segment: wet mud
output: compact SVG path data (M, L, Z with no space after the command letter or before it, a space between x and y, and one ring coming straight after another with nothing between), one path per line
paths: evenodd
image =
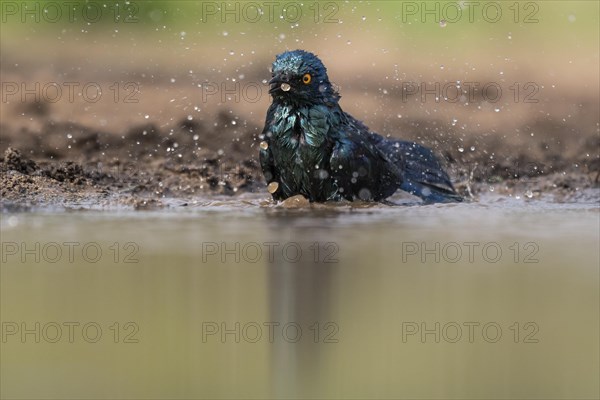
M29 132L24 128L16 132L3 125L1 135L0 173L2 206L4 210L32 207L90 208L130 207L136 209L156 209L173 203L164 199L179 199L181 204L209 196L239 196L245 193L259 193L269 198L258 162L258 137L262 127L245 122L241 128L231 125L230 113L218 113L213 124L182 120L176 129L165 131L150 123L131 127L122 132L107 132L77 124L47 121L40 133ZM593 135L579 139L579 149L570 153L580 156L569 156L552 146L544 145L544 141L535 149L512 146L496 136L472 138L473 145L461 138L447 135L445 141L425 139L419 141L433 147L445 163L460 193L473 202L484 194L530 198L546 197L558 202L573 201L598 201L600 165L598 154L600 139ZM29 105L29 110L44 118L44 105ZM292 207L300 207L304 202L294 199ZM427 124L422 121L412 121L413 126Z

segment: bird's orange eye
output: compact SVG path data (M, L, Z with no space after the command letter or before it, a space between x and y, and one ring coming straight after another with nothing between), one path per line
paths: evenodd
M303 75L302 79L303 83L307 85L310 84L310 83L312 79L311 75L308 73L307 73Z

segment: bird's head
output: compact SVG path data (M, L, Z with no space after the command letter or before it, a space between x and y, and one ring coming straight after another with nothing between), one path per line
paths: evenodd
M332 86L327 75L327 70L319 58L312 53L301 50L294 50L285 52L277 55L272 67L272 79L269 81L270 87L269 93L273 96L274 101L281 101L294 104L316 104L328 102L336 102L340 97Z

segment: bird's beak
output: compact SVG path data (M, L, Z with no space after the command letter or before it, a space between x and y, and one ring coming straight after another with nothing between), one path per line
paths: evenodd
M270 79L268 83L270 86L269 93L271 94L279 90L283 90L281 85L287 85L287 90L284 91L286 91L290 89L289 80L286 76L279 75L276 75L271 80Z

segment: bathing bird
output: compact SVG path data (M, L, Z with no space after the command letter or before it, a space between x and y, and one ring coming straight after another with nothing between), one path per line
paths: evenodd
M341 97L330 81L325 66L315 54L301 50L283 52L278 55L272 65L269 92L272 97L272 102L267 112L265 126L260 137L260 162L268 190L277 202L300 194L312 202L338 201L347 200L382 201L399 190L418 196L426 203L458 202L463 200L455 190L447 174L431 150L415 142L388 139L372 131L360 121L342 110L339 101Z

